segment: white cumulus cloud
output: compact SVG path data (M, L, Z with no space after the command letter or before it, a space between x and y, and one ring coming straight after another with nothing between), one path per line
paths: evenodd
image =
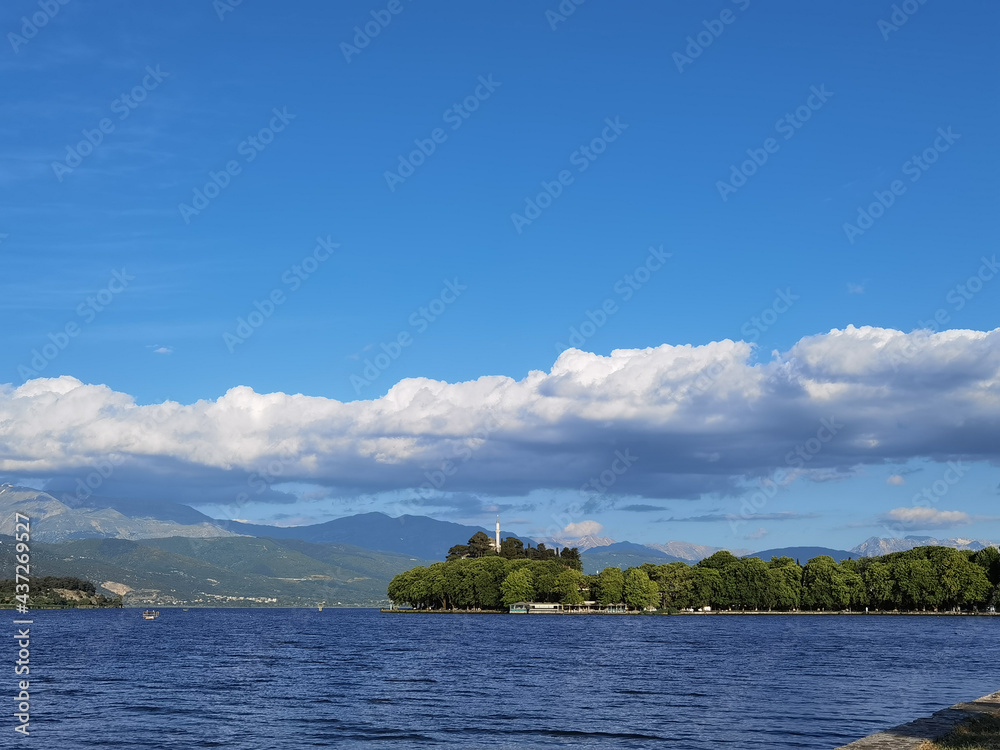
M603 526L598 522L591 520L586 520L568 524L562 531L563 536L569 539L577 539L591 535L599 535L603 530Z
M967 513L960 511L943 511L928 507L900 507L889 511L883 518L886 522L902 524L916 528L942 528L968 524L973 520Z
M619 454L633 457L608 492L644 498L692 498L707 492L739 492L746 482L782 467L816 476L839 475L861 465L903 464L914 457L935 460L1000 460L1000 331L911 332L854 326L802 339L787 350L761 360L751 343L732 341L612 351L607 357L570 348L546 371L531 371L523 379L489 375L457 384L422 378L403 379L378 399L348 402L299 394L261 393L237 385L215 400L138 405L132 396L67 376L32 380L20 386L0 385L0 473L11 479L37 477L70 483L112 454L122 459L109 483L130 482L136 493L154 492L188 502L275 499L274 493L248 491L248 476L329 488L332 493L410 491L441 475L445 491L507 496L539 490L575 490L609 472Z

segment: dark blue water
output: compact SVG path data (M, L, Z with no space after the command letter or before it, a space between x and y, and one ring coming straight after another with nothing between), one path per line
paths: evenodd
M710 617L520 616L382 614L370 610L163 610L158 621L144 622L137 610L35 611L31 646L32 746L40 748L303 748L320 747L591 748L829 748L952 704L1000 689L995 666L1000 660L1000 618L842 617L838 616ZM13 677L0 683L13 701Z

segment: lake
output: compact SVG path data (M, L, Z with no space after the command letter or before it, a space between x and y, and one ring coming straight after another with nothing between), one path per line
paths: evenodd
M159 620L143 621L138 610L35 610L31 630L31 741L34 747L99 748L308 748L315 747L596 748L831 748L873 732L997 690L1000 618L836 616L517 616L386 614L371 610L162 610ZM2 683L14 699L13 676Z

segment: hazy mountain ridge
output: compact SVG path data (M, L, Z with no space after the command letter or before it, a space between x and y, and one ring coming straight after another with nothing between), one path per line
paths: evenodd
M672 556L646 545L629 542L620 542L610 545L591 548L582 552L581 557L585 573L591 574L596 573L607 567L619 567L623 569L630 567L636 567L647 562L659 565L674 562L694 563L694 561Z
M676 559L696 562L718 551L726 549L738 557L750 554L752 550L739 548L725 548L672 540L662 544L644 544L640 546L665 554ZM551 538L543 540L547 546L576 547L582 552L596 548L609 547L619 544L637 544L629 541L619 542L609 537L590 535L578 538Z
M283 541L239 536L220 538L175 537L149 540L92 539L32 544L32 575L74 576L92 581L102 593L125 595L125 605L164 604L214 606L236 605L313 606L319 603L374 606L386 602L386 587L394 575L427 562L407 556L386 554L347 545L316 545L296 540ZM0 565L13 571L13 537L0 537Z
M850 550L859 556L873 557L891 553L905 551L921 546L943 546L959 549L980 550L992 546L998 546L996 542L965 538L957 538L939 539L928 536L918 536L910 535L903 538L888 538L872 537Z
M316 543L343 543L372 550L401 554L432 560L444 560L451 546L465 543L477 532L485 532L492 538L495 530L434 519L426 516L405 515L392 517L380 512L369 512L304 526L280 527L221 520L214 522L223 528L241 534L279 539L296 539ZM534 544L534 540L502 530L501 537L514 536L529 544Z
M83 539L112 539L143 540L182 537L192 539L255 537L317 545L346 545L358 549L425 560L443 560L451 546L464 543L479 530L492 537L493 529L413 515L394 517L378 512L363 513L316 524L293 527L283 527L215 519L181 503L92 497L82 500L69 496L63 501L43 491L6 484L0 486L0 534L13 534L15 510L28 515L33 519L32 535L35 541L53 543ZM587 569L680 561L692 564L724 548L673 540L658 545L616 541L609 537L590 535L579 538L555 538L543 540L549 546L580 548ZM847 551L818 547L789 547L756 552L735 548L727 549L735 555L760 557L787 556L805 560L823 553L840 560L848 557L877 556L928 545L977 550L996 545L991 541L958 537L946 539L913 535L902 538L872 537ZM502 531L502 536L516 536L528 544L536 544L534 539Z
M549 547L575 547L581 552L594 548L616 544L616 540L606 537L591 535L587 535L579 538L560 538L554 537L541 540Z
M664 544L647 544L646 546L678 558L697 562L719 551L726 550L738 557L749 555L752 551L748 549L716 547L707 545L702 545L681 541L669 541Z
M213 519L186 505L167 501L150 502L98 497L64 502L43 491L0 484L0 533L13 535L15 510L30 516L34 522L31 536L38 541L53 542L90 538L155 539L170 537L209 538L242 536L300 540L320 544L346 544L356 547L432 560L444 559L451 546L464 543L479 530L493 536L493 530L420 516L405 515L393 517L377 512L359 514L317 524L287 527ZM533 540L502 530L502 536L516 536L533 545Z
M0 534L13 535L15 514L19 511L32 519L32 538L37 541L50 542L90 538L150 539L177 536L200 538L236 536L235 534L207 521L192 523L180 523L150 516L133 516L124 514L112 507L71 506L44 492L11 485L0 485ZM206 517L192 509L188 509L197 516Z

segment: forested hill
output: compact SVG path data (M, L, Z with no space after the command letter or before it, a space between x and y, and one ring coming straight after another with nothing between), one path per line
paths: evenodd
M584 575L577 566L553 556L546 559L510 559L493 554L460 558L410 570L395 577L387 588L391 600L420 609L477 609L500 610L518 601L556 602L572 606L588 600L603 605L622 603L635 610L654 608L666 611L710 607L714 610L793 611L910 611L981 610L996 606L1000 581L1000 553L995 546L978 551L929 546L877 557L838 562L828 556L817 556L801 566L791 557L776 557L767 562L755 557L739 558L722 550L694 565L678 562L656 565L649 562L623 571L612 566L594 575Z
M30 578L27 588L19 588L16 579L0 580L0 608L15 608L19 602L26 604L29 610L39 608L68 608L85 607L102 608L123 606L121 596L110 597L97 593L95 585L89 581L73 577L46 576Z

